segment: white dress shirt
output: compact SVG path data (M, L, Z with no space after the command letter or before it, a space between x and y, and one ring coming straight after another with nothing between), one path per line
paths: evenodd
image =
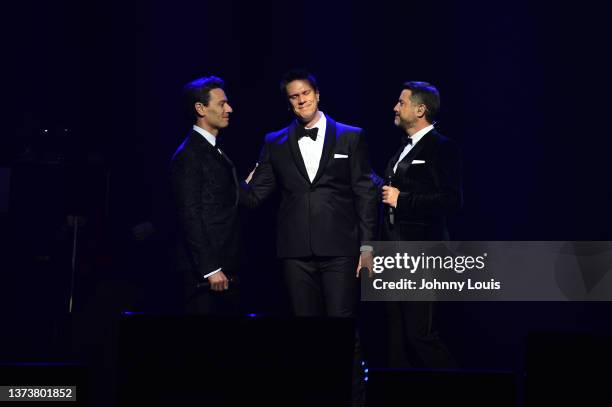
M411 136L412 144L407 144L404 149L400 155L398 160L395 164L393 171L395 173L397 169L399 162L403 160L405 157L424 135L434 128L433 124L426 127L418 131L413 135Z
M318 130L316 140L312 140L310 137L303 137L297 141L310 181L313 181L317 173L321 159L325 136L326 128L326 116L321 112L321 118L310 128L317 128Z

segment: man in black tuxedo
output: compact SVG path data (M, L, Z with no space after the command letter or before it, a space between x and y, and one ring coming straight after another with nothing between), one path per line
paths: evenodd
M287 73L281 82L281 90L296 118L289 126L266 136L259 162L251 180L241 194L241 200L250 208L258 205L278 186L282 195L277 224L277 256L281 258L284 276L295 316L325 316L354 318L356 303L356 280L362 268L372 271L372 247L363 246L362 242L373 240L377 221L377 193L371 177L371 168L362 129L337 122L317 109L320 95L316 79L308 72L295 70ZM354 405L363 405L363 382L359 380L359 346L357 343L354 382Z
M382 187L383 202L387 205L382 228L383 240L394 241L429 241L448 240L447 217L462 207L461 163L459 150L454 142L437 132L433 125L440 103L438 90L427 82L406 82L403 86L399 99L395 107L395 125L404 130L406 134L401 147L388 163L384 177L391 184ZM390 329L390 354L391 364L396 367L454 367L455 363L432 327L432 302L388 302Z
M281 82L281 90L286 97L296 118L289 126L266 136L259 162L249 183L241 193L241 199L248 207L256 207L277 187L281 188L282 198L278 215L277 254L282 260L284 275L295 314L299 316L320 316L355 317L355 274L359 277L361 262L371 270L372 254L371 247L363 247L360 242L373 240L377 217L376 189L370 177L371 170L362 129L336 122L318 109L320 94L316 79L308 72L295 70L287 73Z
M239 186L234 165L230 160L217 146L217 140L220 130L228 126L230 113L233 111L223 90L224 82L219 78L212 76L198 79L187 84L184 89L186 107L194 121L193 128L173 156L171 168L171 177L177 209L181 239L179 250L179 266L184 272L185 303L187 312L201 314L237 312L237 295L229 280L238 271L242 246L238 213Z

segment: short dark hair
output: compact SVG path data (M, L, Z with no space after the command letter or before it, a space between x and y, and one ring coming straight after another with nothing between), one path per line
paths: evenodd
M224 89L224 82L221 78L214 76L204 77L196 79L186 84L183 89L183 95L185 106L185 111L189 116L189 117L195 121L198 117L197 113L194 106L195 103L200 102L207 107L210 100L210 90L217 88Z
M426 105L425 119L432 124L440 109L440 97L439 92L436 87L427 82L415 81L408 81L403 84L402 90L406 89L411 91L411 101L417 103Z
M313 74L303 69L292 69L284 74L282 79L280 83L280 90L282 94L286 96L287 94L286 88L289 83L296 80L301 80L308 81L316 93L319 89L317 81Z

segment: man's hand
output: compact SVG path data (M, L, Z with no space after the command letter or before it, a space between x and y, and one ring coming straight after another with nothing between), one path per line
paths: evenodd
M229 289L229 281L225 275L222 271L218 271L212 275L207 278L210 284L210 289L216 291L221 291Z
M247 184L250 183L251 180L257 167L259 163L256 163L255 167L253 169L248 176L245 181Z
M397 202L400 192L397 188L389 186L383 186L383 190L382 195L383 203L387 204L395 208L397 207Z
M368 277L372 278L374 274L373 273L373 251L370 250L362 251L359 259L359 263L356 272L356 277L359 278L361 269L365 267L368 271Z

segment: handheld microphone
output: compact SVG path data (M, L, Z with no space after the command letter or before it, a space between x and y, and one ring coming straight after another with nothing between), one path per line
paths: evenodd
M392 225L394 225L394 208L390 205L388 205L389 224ZM393 176L392 175L388 175L386 179L385 184L387 186L392 186L392 180Z
M240 279L236 276L228 276L228 288L232 288L231 287L239 284L240 283ZM196 286L196 288L210 288L210 282L206 279L205 281L199 282Z

